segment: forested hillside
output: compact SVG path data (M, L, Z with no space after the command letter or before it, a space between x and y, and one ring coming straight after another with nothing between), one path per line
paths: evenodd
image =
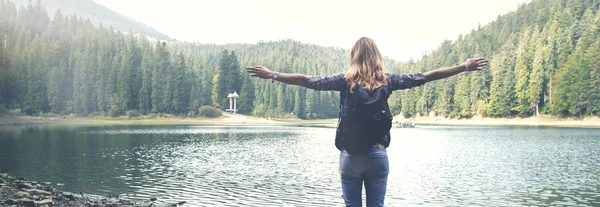
M43 8L32 5L18 11L15 5L5 0L0 0L0 29L3 50L0 54L0 110L11 110L33 115L49 113L87 115L121 115L131 111L143 113L163 113L195 116L200 106L209 105L228 108L227 93L238 91L240 112L260 116L282 117L292 112L301 118L337 118L339 95L334 92L316 92L298 87L249 78L243 68L249 65L264 65L275 71L321 75L345 72L349 64L349 52L342 49L321 47L289 40L251 44L212 45L181 42L168 43L151 41L144 36L124 35L106 28L94 26L89 20L57 14L51 21ZM477 56L487 57L491 62L490 70L482 72L466 73L409 90L394 93L389 102L394 112L409 116L433 114L450 117L470 117L476 115L500 117L546 114L565 116L597 115L600 111L600 75L599 36L600 17L597 0L535 0L515 11L499 17L496 21L476 29L454 41L444 41L438 49L418 59L402 63L391 60L385 60L387 72L406 73L421 72L462 63L467 58Z
M488 72L463 75L408 91L402 95L402 111L406 116L423 115L433 112L438 115L467 117L477 115L499 117L516 116L531 116L540 113L567 116L597 115L600 111L600 75L599 36L600 16L598 12L599 0L534 0L530 3L519 7L517 11L502 16L488 25L479 28L453 42L447 41L429 55L422 57L420 61L407 63L410 71L421 71L458 63L471 56L483 56L491 59L491 68Z

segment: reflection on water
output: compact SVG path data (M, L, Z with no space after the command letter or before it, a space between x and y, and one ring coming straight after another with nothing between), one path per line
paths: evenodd
M50 182L60 189L75 192L86 192L106 195L119 193L122 197L145 200L155 196L164 202L186 201L193 205L259 206L338 206L342 204L338 165L338 152L333 143L334 129L299 127L209 127L187 126L111 126L107 127L46 127L0 132L0 170L29 179ZM420 127L413 129L393 129L391 146L388 150L391 171L386 202L388 206L411 205L456 206L510 206L521 205L536 206L559 205L600 206L600 129L531 128L519 127Z

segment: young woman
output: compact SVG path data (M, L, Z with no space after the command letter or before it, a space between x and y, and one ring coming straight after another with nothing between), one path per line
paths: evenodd
M382 56L373 40L364 36L358 40L351 50L351 57L350 70L344 74L339 74L328 76L309 76L301 74L289 74L274 72L262 66L253 66L245 68L252 76L304 87L316 90L331 91L340 91L342 96L351 92L353 88L359 86L371 91L381 87L387 87L391 91L411 88L422 85L428 82L446 78L467 71L474 71L483 69L489 62L482 58L473 58L458 66L434 70L425 73L403 74L385 74ZM341 147L340 140L336 139L336 146L340 151L340 168L343 196L346 206L362 206L362 186L364 182L368 207L383 206L386 190L389 167L386 149L390 142L389 132L388 135L379 139L373 146L367 146L367 150L359 154L349 154ZM346 101L340 100L342 114L347 108Z

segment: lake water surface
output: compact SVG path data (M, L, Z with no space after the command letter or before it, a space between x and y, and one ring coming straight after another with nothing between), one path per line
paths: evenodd
M343 206L338 169L339 152L334 145L335 129L310 127L221 127L199 126L139 126L59 127L45 126L14 130L0 131L0 171L31 180L47 182L59 189L72 192L83 192L103 195L118 194L126 198L144 200L154 197L168 203L183 201L195 206ZM405 206L409 205L442 206L600 206L600 129L521 127L424 127L410 129L392 129L392 143L388 150L390 169L386 206Z

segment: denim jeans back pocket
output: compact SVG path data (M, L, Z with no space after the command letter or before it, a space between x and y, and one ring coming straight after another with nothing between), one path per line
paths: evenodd
M365 165L365 157L361 155L351 155L344 151L343 150L340 154L340 161L339 172L342 177L358 177L362 176L366 166Z
M367 162L367 170L366 174L373 176L384 176L389 174L389 162L386 149L384 147L383 149L376 147L377 148L373 149L369 155Z
M367 152L368 157L386 157L387 159L387 149L381 144L375 144L374 146L369 149L368 154Z

